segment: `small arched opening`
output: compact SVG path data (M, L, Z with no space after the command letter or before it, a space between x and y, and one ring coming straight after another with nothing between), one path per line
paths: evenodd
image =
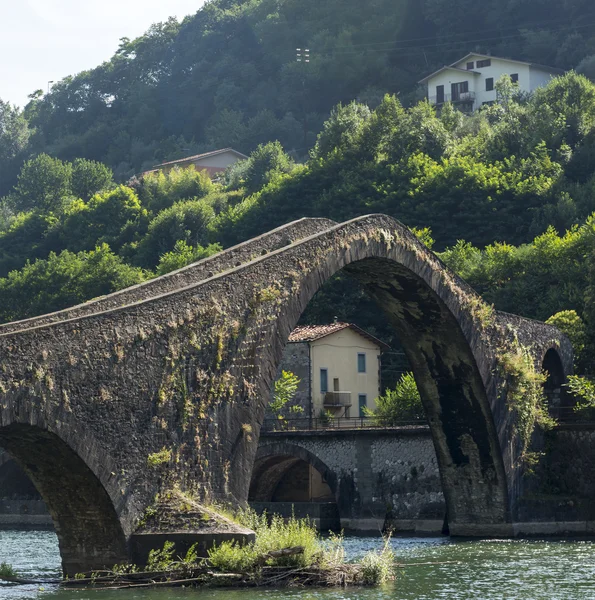
M567 393L565 385L566 381L566 377L562 361L556 349L550 348L546 353L543 360L542 369L546 377L544 385L544 391L549 411L552 416L560 420L567 420L571 419L574 413L573 407L574 403L572 397Z
M52 518L58 539L64 576L69 576L113 565L128 560L125 536L112 501L98 477L75 451L57 435L33 425L13 424L0 428L0 447L4 448L29 478L45 503Z
M310 517L320 530L340 530L340 522L336 497L336 478L324 463L300 447L279 449L272 451L263 447L259 451L252 474L248 501L255 510L283 516Z

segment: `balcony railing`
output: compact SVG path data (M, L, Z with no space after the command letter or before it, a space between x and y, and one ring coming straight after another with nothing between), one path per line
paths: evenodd
M447 102L458 103L475 103L475 92L463 92L455 95L449 94L445 94L439 97L437 96L430 96L429 99L430 103L434 104L439 105L443 104Z
M334 391L332 392L326 392L324 397L323 404L325 408L342 407L351 407L351 392L339 391Z

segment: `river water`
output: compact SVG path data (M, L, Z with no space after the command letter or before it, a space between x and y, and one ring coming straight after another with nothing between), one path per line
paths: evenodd
M53 586L0 587L0 600L195 600L336 600L432 600L436 599L487 600L595 600L595 541L524 541L520 540L454 541L444 538L395 538L392 542L400 561L404 563L442 563L406 566L401 576L393 583L381 589L317 590L207 590L185 589L129 591L59 591ZM50 578L59 576L60 562L56 537L53 532L34 532L0 531L0 562L9 562L25 577ZM345 544L349 559L356 558L371 549L379 548L381 541L377 538L346 538Z

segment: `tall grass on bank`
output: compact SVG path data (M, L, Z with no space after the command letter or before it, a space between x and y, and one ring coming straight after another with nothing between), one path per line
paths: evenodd
M309 519L298 519L292 516L288 521L277 515L269 519L266 514L259 515L251 510L243 510L233 516L237 522L254 531L256 535L256 541L243 546L235 541L224 542L209 551L209 561L214 567L227 572L243 572L252 571L263 565L302 568L321 561L324 553L324 546L316 529ZM303 552L294 555L271 558L266 558L269 553L293 547L303 547Z
M365 554L361 561L361 570L362 582L366 585L379 585L385 583L394 577L396 573L396 557L393 549L390 543L390 535L384 539L384 545L381 551L371 551Z

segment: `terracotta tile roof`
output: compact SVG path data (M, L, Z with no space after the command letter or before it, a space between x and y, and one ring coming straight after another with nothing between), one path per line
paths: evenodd
M165 166L178 164L191 161L195 161L227 152L232 152L245 160L249 157L231 148L225 148L200 154L187 157L171 161L165 162L155 166L154 169Z
M315 325L299 326L294 329L291 333L288 340L290 343L307 342L312 342L345 329L351 329L363 337L376 344L383 350L389 349L389 346L356 325L342 322L334 322L334 323L323 325Z

